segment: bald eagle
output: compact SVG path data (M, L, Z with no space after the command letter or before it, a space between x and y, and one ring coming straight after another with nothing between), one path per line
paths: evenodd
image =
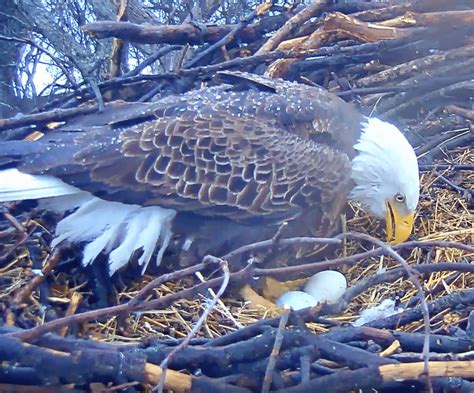
M221 75L224 83L149 103L109 104L104 112L73 119L35 141L8 141L0 143L0 202L41 198L40 207L68 213L57 225L53 247L62 242L85 243L82 264L89 265L102 251L108 255L111 275L138 252L138 262L145 270L155 251L158 265L177 230L183 234L182 250L190 249L203 222L214 222L213 236L199 245L201 254L215 253L214 241L228 226L236 228L236 238L244 236L250 228L275 228L283 222L303 223L309 234L326 234L331 231L348 198L360 203L371 214L386 221L388 241L403 242L412 232L414 212L419 198L419 178L417 161L414 151L402 133L393 125L375 118L364 117L351 105L321 88L244 73L228 72Z

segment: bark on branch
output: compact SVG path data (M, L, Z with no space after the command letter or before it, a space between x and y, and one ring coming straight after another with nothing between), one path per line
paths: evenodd
M131 42L145 44L164 44L197 45L205 43L215 43L236 29L237 25L208 25L203 28L197 25L191 23L187 23L179 25L165 25L159 26L145 25L141 25L128 22L101 21L83 25L82 30L86 33L98 39L110 38L114 37ZM279 16L277 17L268 17L259 22L248 26L237 32L236 37L242 42L254 42L261 39L264 33L277 28L286 20L286 16Z

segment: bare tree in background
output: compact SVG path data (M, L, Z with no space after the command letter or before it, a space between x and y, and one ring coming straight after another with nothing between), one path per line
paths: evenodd
M20 112L29 112L33 107L43 104L49 99L68 92L86 81L96 84L110 77L109 59L112 45L111 40L96 40L89 37L81 31L81 25L95 21L116 20L121 3L126 3L128 21L138 24L161 25L173 25L191 21L197 25L205 23L234 23L256 6L257 2L242 0L227 1L213 0L180 1L132 0L127 1L101 0L4 0L0 18L0 69L0 117L8 117ZM122 57L122 71L126 71L135 66L165 45L127 44L126 52ZM149 72L163 72L172 70L179 58L179 53L170 53L149 66Z
M179 94L206 83L219 71L236 69L320 85L358 104L363 111L395 116L423 132L427 129L434 135L440 130L447 130L452 118L430 124L437 113L448 104L460 104L471 97L472 61L472 3L465 0L445 1L409 1L395 0L390 2L329 0L305 1L311 5L305 7L297 2L266 3L252 0L3 0L0 17L0 118L9 118L18 114L72 108L94 101L100 110L106 102L119 99L127 101L149 101L171 94ZM10 132L12 123L6 122L0 128ZM421 118L427 125L418 124ZM22 138L27 134L15 133ZM354 93L353 88L363 89Z
M0 40L0 117L6 117L14 115L17 111L21 109L20 102L22 95L20 88L17 84L20 82L20 69L25 50L24 45L13 41ZM0 14L0 34L6 37L19 36L21 37L28 34L28 26L21 18L19 11L15 4L14 0L5 0Z

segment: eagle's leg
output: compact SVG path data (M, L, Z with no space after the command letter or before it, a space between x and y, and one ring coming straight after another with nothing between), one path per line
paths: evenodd
M274 303L283 293L297 289L303 285L306 279L300 279L282 282L270 277L264 277L262 281L262 295L260 295L248 284L243 287L240 291L240 295L247 301L254 305L262 306L268 309L281 310L281 308Z
M280 308L271 301L260 295L248 284L240 289L239 293L244 299L246 301L250 302L254 306L261 306L267 309L272 310L277 310Z
M299 279L286 281L282 282L275 279L271 277L264 277L262 291L262 295L266 298L274 301L280 297L284 293L289 291L298 290L308 279Z

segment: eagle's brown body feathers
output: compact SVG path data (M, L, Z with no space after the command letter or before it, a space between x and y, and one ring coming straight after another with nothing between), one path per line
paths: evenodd
M180 213L234 220L241 224L279 222L301 216L313 234L329 231L346 200L351 186L350 175L353 146L360 135L362 116L348 104L319 88L242 74L228 73L225 84L170 97L154 103L121 106L109 105L102 114L73 119L61 128L48 133L37 143L35 153L11 159L20 170L31 174L52 175L104 199L147 205L157 205L176 210Z

